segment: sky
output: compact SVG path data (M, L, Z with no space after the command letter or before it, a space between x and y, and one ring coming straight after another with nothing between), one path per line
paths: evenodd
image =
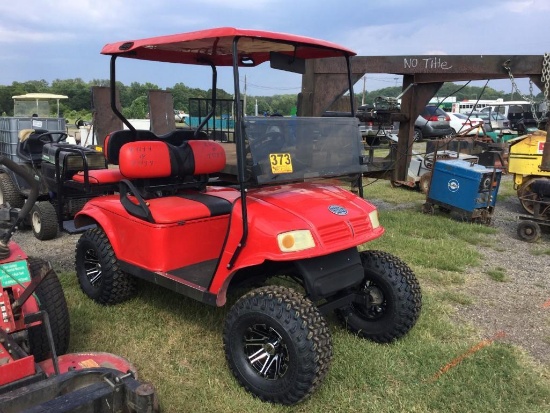
M101 48L107 43L227 26L283 32L318 38L336 43L356 51L358 55L487 55L492 54L521 55L542 55L550 50L550 0L463 0L454 2L423 0L344 0L337 1L307 0L190 0L178 1L156 0L3 0L0 4L0 85L10 85L15 81L70 79L79 78L85 81L109 78L109 57L100 54ZM190 87L209 89L211 73L207 70L176 65L134 61L128 58L129 64L121 66L117 72L117 79L125 84L149 82L165 88L181 82ZM300 92L301 76L282 72L274 76L264 68L257 70L247 70L247 94L257 96ZM366 76L366 90L373 90L401 84L401 79L391 74L374 74ZM218 87L232 93L230 72L220 71ZM488 86L507 92L511 92L511 82L507 80L492 80ZM528 95L529 83L524 79L517 82L521 92ZM363 89L361 80L354 89Z

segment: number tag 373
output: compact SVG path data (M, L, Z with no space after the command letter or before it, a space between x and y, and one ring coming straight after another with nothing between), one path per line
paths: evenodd
M269 155L271 170L273 174L291 173L293 172L291 156L290 153L273 153Z

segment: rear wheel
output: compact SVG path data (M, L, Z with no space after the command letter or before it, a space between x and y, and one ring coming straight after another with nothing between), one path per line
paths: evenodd
M58 225L57 214L54 206L49 201L44 201L42 202L37 202L33 207L30 214L30 222L33 233L38 240L49 240L55 238L58 232Z
M310 395L319 385L326 374L332 357L332 347L330 333L324 318L312 302L291 289L279 286L269 286L254 290L239 299L228 313L224 329L224 347L227 361L232 372L242 386L248 391L264 401L289 405L299 402Z
M421 291L420 286L412 270L403 262L390 254L379 251L366 251L361 253L361 258L364 269L364 279L357 291L366 299L361 303L355 302L348 306L337 310L337 314L342 322L348 329L361 337L381 343L391 342L405 335L415 324L420 314L421 308Z
M12 208L22 208L26 199L21 195L21 194L13 181L10 176L6 173L0 173L0 204L4 204L8 203Z
M517 231L519 238L527 242L536 242L541 236L541 229L539 225L535 221L527 220L523 220L518 224Z
M45 311L48 315L52 334L56 352L59 355L66 353L68 349L70 336L70 325L68 309L62 287L55 272L51 270L44 280L39 284L34 293L37 299L40 310ZM42 323L41 325L30 327L28 331L28 336L30 351L34 356L36 361L43 361L51 356L50 348L45 327ZM33 277L42 271L44 266L50 266L47 262L41 259L28 257L28 263L30 272Z
M86 231L80 238L76 246L76 257L75 261L76 271L79 283L82 290L88 297L101 304L106 305L111 305L119 303L129 299L136 293L136 282L134 278L120 270L116 256L112 247L106 235L102 229L98 228L94 228Z

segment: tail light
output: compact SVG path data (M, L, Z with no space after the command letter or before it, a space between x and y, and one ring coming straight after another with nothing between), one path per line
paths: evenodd
M447 114L445 117L445 121L449 122L450 120L450 118Z
M427 118L428 121L432 121L435 122L439 121L439 117L436 115L432 115Z

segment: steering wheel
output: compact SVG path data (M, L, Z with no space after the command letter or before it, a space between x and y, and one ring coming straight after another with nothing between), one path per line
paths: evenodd
M68 135L66 132L47 132L41 134L36 137L37 140L45 144L48 143L59 143L66 140ZM54 139L53 135L59 135L58 139Z
M262 142L262 146L265 146L267 152L277 151L281 149L285 144L285 138L282 132L276 131L273 131L265 133Z
M53 138L50 133L44 133L46 134L42 134L36 137L36 140L40 142L45 144L48 143L53 143Z

